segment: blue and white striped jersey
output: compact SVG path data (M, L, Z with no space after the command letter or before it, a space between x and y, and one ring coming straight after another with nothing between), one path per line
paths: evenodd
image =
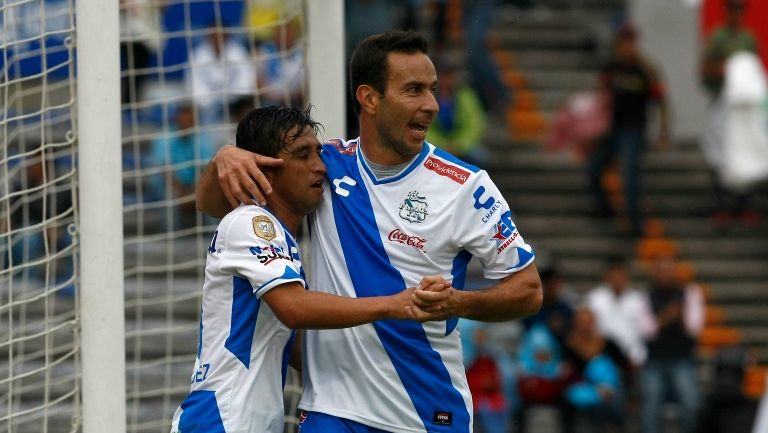
M535 257L531 247L524 242L511 218L510 208L485 171L469 165L426 142L416 159L398 175L378 181L361 156L357 141L333 140L323 145L323 160L327 166L329 184L322 205L310 218L311 253L308 264L309 284L313 289L348 297L390 295L417 284L425 275L440 275L453 281L454 287L463 288L467 265L474 255L482 264L486 279L501 279L529 265ZM456 319L441 322L385 321L339 330L312 330L305 333L304 364L304 392L300 407L305 410L325 413L393 432L470 432L472 427L472 403L466 380Z
M296 241L274 216L264 208L244 204L226 215L220 223L209 247L205 272L199 342L194 371L191 377L191 392L175 412L171 431L181 433L282 433L284 420L283 389L294 331L284 325L261 298L268 291L284 283L297 282L307 287Z

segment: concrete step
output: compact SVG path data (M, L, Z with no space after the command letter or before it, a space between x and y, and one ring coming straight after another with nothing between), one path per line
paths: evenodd
M744 282L722 281L720 282L712 282L707 284L709 297L710 302L720 305L732 305L755 304L768 305L768 287L765 282Z
M126 354L129 359L138 357L143 358L160 358L166 356L184 356L196 351L198 342L199 320L172 317L167 320L161 318L149 317L139 321L127 321L126 326Z
M730 281L736 283L748 283L754 281L768 281L768 264L765 260L757 259L732 259L727 257L718 259L705 258L688 260L696 268L696 280L708 284L715 282L722 283ZM594 286L600 281L605 257L570 257L556 256L558 266L567 279L574 282L578 281L589 282Z
M561 90L571 92L593 89L597 82L597 72L592 70L562 70L540 69L525 70L524 72L527 82L531 89L537 91L541 89L552 90Z
M768 308L765 304L759 305L755 302L742 304L732 304L723 306L724 318L726 324L732 326L762 328L764 331L768 326Z
M541 49L529 49L515 52L512 54L513 66L523 71L527 74L533 71L542 70L589 71L595 71L599 69L601 65L591 53L579 51L557 51Z
M626 251L633 246L625 238L613 236L586 236L581 233L568 231L565 235L557 232L531 232L530 227L521 226L521 230L528 241L558 257L564 256L577 257L595 257L615 255L626 255L633 251ZM731 239L727 238L703 239L677 239L681 255L686 260L693 260L724 256L731 258L741 258L748 259L756 257L768 257L768 238L759 238ZM765 287L766 295L768 295L768 287Z
M585 194L576 194L565 192L556 192L542 191L528 192L523 189L516 190L510 185L499 183L499 187L515 213L548 213L561 216L575 213L585 215L592 211L592 200ZM670 216L688 216L705 215L712 206L712 198L710 193L691 192L677 196L671 196L665 193L647 192L641 205L649 215L662 218ZM768 199L757 198L754 205L760 209L768 208Z
M487 166L488 171L492 173L504 171L524 172L547 171L561 173L568 170L576 171L584 169L584 162L576 158L569 152L560 152L552 153L544 152L540 145L538 148L526 145L519 145L508 140L504 142L495 142L487 141L489 150L492 154L491 160ZM708 166L700 152L694 152L687 149L681 150L672 148L664 152L649 151L644 157L642 164L644 172L666 171L680 173L693 171L702 172L706 170Z
M512 190L541 191L584 192L587 188L587 182L585 170L565 172L558 176L554 176L550 173L536 173L501 172L492 174L495 184L511 186ZM644 190L650 192L663 192L676 193L709 190L712 184L712 179L708 173L703 171L686 173L660 172L644 178Z
M533 50L552 50L593 52L596 48L597 41L594 35L590 30L578 27L564 28L544 28L532 27L524 28L512 26L501 28L497 27L494 31L495 39L498 43L500 48L516 51Z

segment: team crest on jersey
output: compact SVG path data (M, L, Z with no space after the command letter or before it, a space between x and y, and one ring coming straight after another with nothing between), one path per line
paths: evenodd
M496 244L497 253L500 253L510 246L518 236L518 232L511 219L511 211L506 211L501 216L497 223L493 227L493 234L489 241Z
M426 197L419 194L418 191L411 191L403 202L399 207L399 217L411 223L420 223L424 221L428 215Z
M252 220L253 228L255 235L259 237L268 241L273 240L276 236L276 232L274 222L270 218L266 216L261 215L253 218Z

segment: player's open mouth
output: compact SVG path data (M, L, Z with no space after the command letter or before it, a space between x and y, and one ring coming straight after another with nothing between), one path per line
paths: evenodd
M411 129L421 133L426 133L427 129L428 129L428 125L417 123L411 122L413 123L409 123L409 126Z
M311 184L312 189L313 188L318 188L322 190L322 181L318 181Z

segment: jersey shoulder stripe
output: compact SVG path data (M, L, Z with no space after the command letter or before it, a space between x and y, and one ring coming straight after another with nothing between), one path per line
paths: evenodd
M475 166L465 162L441 148L435 147L434 154L439 157L454 165L457 165L468 171L472 173L476 173L482 170Z

